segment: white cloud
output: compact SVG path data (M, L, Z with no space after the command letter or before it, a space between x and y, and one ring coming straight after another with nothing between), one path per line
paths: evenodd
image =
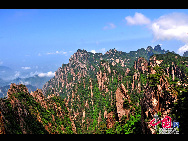
M185 44L185 45L179 48L178 51L179 54L182 54L186 51L188 51L188 44Z
M31 67L20 67L25 70L31 69Z
M30 75L27 77L32 77L39 74L39 72L37 71L33 72L30 72Z
M188 15L186 15L182 13L170 13L172 14L165 15L160 17L152 23L150 28L151 28L155 40L169 40L174 39L179 40L183 42L188 43Z
M46 73L39 73L38 76L41 77L51 77L55 76L55 72L50 71Z
M188 50L188 15L181 13L169 13L171 14L164 15L158 18L157 20L153 21L150 27L151 31L152 30L154 38L154 40L171 40L173 39L181 41L186 44L178 49L178 53L182 54L183 52Z
M145 16L141 13L137 13L137 11L133 17L129 16L125 17L125 18L127 22L127 24L132 25L139 25L150 24L151 20L150 22L150 19Z
M103 30L107 30L116 28L116 25L112 23L107 23L107 26L105 26L104 25Z
M97 52L95 50L91 50L91 52L95 54Z
M61 51L58 51L54 52L50 52L46 54L49 55L54 54L58 54L62 55L67 54L67 52Z
M47 52L49 53L45 53L48 55L54 54L56 53Z
M24 82L22 81L18 82L24 85L29 85L31 83L27 81Z
M105 48L102 48L96 51L97 50L91 50L90 52L94 53L94 54L98 52L101 53L105 54L103 53L105 53Z

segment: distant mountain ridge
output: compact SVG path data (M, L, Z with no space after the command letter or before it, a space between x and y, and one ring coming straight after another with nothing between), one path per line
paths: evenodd
M2 98L7 96L7 92L10 87L10 85L5 85L7 86L0 87L0 99L2 96ZM29 85L25 85L30 93L32 91L33 92L37 90L37 87L35 86Z
M40 89L42 89L42 88L45 83L46 82L52 77L40 77L37 75L36 75L32 77L23 78L19 78L19 77L9 82L12 83L17 83L15 84L21 83L27 85L31 85L36 87Z
M12 69L6 66L0 66L0 78L5 79L10 77L10 74L13 74L14 72ZM1 81L0 83L1 85Z
M34 91L38 88L41 89L42 89L43 85L52 78L50 77L39 77L38 75L34 75L36 76L25 78L21 78L19 77L13 80L7 81L6 81L2 79L0 79L0 97L2 97L6 96L7 92L7 91L9 88L12 82L13 83L18 84L22 84L26 85L29 91L29 92Z
M184 57L188 57L188 51L185 51L183 55Z

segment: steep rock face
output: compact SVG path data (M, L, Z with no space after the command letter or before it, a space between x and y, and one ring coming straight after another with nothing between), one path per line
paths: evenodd
M168 92L173 91L167 87L169 87L168 83L164 77L161 77L160 79L160 83L161 84L157 85L157 90L156 90L149 86L146 86L146 90L144 93L144 97L142 105L144 110L143 109L145 119L148 119L148 122L146 122L148 128L150 129L151 133L155 133L154 128L155 127L150 126L149 123L152 119L154 114L160 112L161 114L161 119L170 114L170 111L173 103L177 100L177 96Z
M126 115L128 117L129 117L130 109L127 109L124 107L124 103L125 99L130 103L130 97L127 93L127 91L124 85L122 83L119 89L118 87L115 93L116 93L116 104L118 117L120 122L121 122L121 118Z
M98 73L97 71L97 75L96 75L99 87L99 90L105 90L107 93L108 91L109 78L106 76L111 74L111 70L109 64L107 63L102 63L101 61L101 66L105 67L104 68L104 72L101 71L101 69ZM105 82L106 84L107 85L104 84Z
M149 62L143 58L139 58L139 54L145 55L148 54L152 54L156 51L162 51L159 46L154 48L150 47L137 51L133 51L129 53L125 53L114 49L103 55L99 53L94 54L87 52L84 50L79 50L74 54L71 57L68 64L63 64L55 73L54 78L47 82L42 91L38 89L34 92L29 93L25 86L12 84L7 94L8 98L6 99L0 99L0 125L2 133L16 133L11 129L15 129L13 127L20 127L16 130L20 133L39 133L37 128L39 125L43 133L102 133L98 128L102 127L104 133L141 133L137 131L137 127L140 127L140 122L142 122L142 127L143 133L155 133L154 128L149 125L149 122L155 113L160 113L162 118L166 115L169 115L172 109L173 104L177 99L177 91L174 86L186 87L188 83L183 83L187 77L185 74L186 68L181 67L187 60L178 61L171 59L174 61L169 61L168 55L159 58L155 56L152 57ZM37 124L34 129L32 129L33 124ZM179 59L179 56L175 56L177 60ZM129 63L132 67L127 67ZM141 121L140 119L140 110L141 112ZM134 61L136 57L138 61ZM62 100L59 96L63 97ZM10 128L11 125L15 126Z
M147 60L141 57L136 60L138 61L135 61L134 66L135 71L132 77L132 81L131 86L132 84L132 90L136 90L139 94L141 91L141 84L140 80L141 74L144 74L148 72L148 64Z
M153 115L156 113L158 114L160 111L161 115L161 119L170 114L172 107L172 106L177 100L177 93L171 86L168 81L168 75L164 73L166 72L164 70L159 68L159 64L164 60L156 60L156 57L154 57L150 59L150 67L148 75L148 82L145 88L143 100L142 98L141 102L142 112L142 116L143 132L146 133L150 133L154 134L155 132L154 127L149 124L152 119L153 119ZM159 78L155 77L153 76L159 76ZM146 118L147 120L147 121L145 120Z
M41 103L41 106L47 109L48 108L47 105L46 101L43 94L41 89L37 89L36 91L30 93L34 98L36 101L36 102Z
M106 60L110 63L115 67L121 65L119 66L127 68L126 75L129 71L129 67L130 69L134 63L134 61L138 59L140 57L144 57L147 59L156 52L157 54L158 52L163 53L163 54L169 52L167 51L161 50L160 44L153 49L153 48L148 46L146 50L142 48L136 51L132 51L129 53L118 51L115 49L111 49L104 54L100 53L95 53L88 52L85 50L78 49L76 53L73 54L69 60L69 64L63 64L55 73L55 77L53 78L45 84L42 90L45 95L51 94L60 95L66 97L65 93L69 95L70 95L71 91L69 91L73 86L74 88L75 83L80 82L80 79L84 77L96 75L95 73L98 72L99 64L101 60ZM144 73L145 72L147 68L146 64L144 60L145 59L140 59L138 65L139 65L138 69L142 69ZM108 73L112 73L112 69L108 66L104 68L107 68ZM99 81L101 88L104 81L104 80L100 81Z
M51 79L44 85L42 90L45 95L51 94L60 95L65 97L65 92L67 96L71 94L71 89L77 82L80 83L81 78L82 78L87 76L89 72L93 72L96 71L96 67L93 66L96 65L97 65L98 68L98 63L100 59L99 57L103 54L95 54L82 50L78 49L76 53L73 54L69 60L69 63L67 64L63 64L62 67L58 68L58 69L55 73L55 77ZM92 63L90 63L90 59L91 60L93 59ZM96 56L98 57L95 57ZM57 87L54 87L55 86Z
M147 69L148 64L147 60L141 57L139 58L138 59L135 63L134 67L136 68L134 69L141 71L143 73L145 73L145 71L148 71L148 67Z
M115 113L113 112L111 112L107 114L107 120L106 118L107 126L108 130L110 128L112 128L116 121L115 116L114 118Z
M29 93L26 86L21 84L22 85L11 84L10 88L7 93L8 97L9 98L0 99L0 123L1 131L2 133L15 134L46 134L51 133L49 134L58 133L72 133L72 129L67 109L64 102L60 97L56 97L55 95L47 98L43 95L41 90L39 89L33 92Z
M17 85L14 83L13 82L10 86L10 90L9 88L7 94L8 98L10 98L12 94L23 92L28 94L29 92L27 88L23 85L22 84L18 85Z
M8 100L9 99L15 115L17 115L15 121L18 121L20 128L22 133L25 134L29 133L28 130L29 132L29 127L28 127L24 117L27 117L29 115L29 111L26 109L25 105L22 104L22 100L21 102L17 96L23 94L23 95L27 95L28 97L29 93L28 90L24 85L20 84L21 85L12 84L11 83L10 88L7 93L8 96Z
M161 90L168 94L174 91L169 88L168 80L165 75L160 74L160 78L157 74L158 72L157 67L164 63L162 59L158 59L154 56L149 62L143 58L139 58L139 54L145 56L153 54L155 52L162 50L159 46L155 48L149 47L146 50L142 49L136 52L133 51L128 54L123 52L120 52L114 49L109 51L104 55L96 53L95 55L84 50L79 50L74 54L71 57L68 64L64 64L56 71L55 76L44 86L43 91L46 95L51 94L57 95L65 97L65 103L70 114L71 123L74 128L74 132L83 133L83 132L92 133L91 128L94 130L98 126L105 121L108 128L113 127L114 123L110 115L117 115L116 121L121 122L128 121L133 116L137 114L139 120L138 109L136 113L134 113L137 105L139 108L139 101L143 95L142 117L145 116L143 124L145 124L148 130L148 123L144 122L146 118L151 119L156 110L158 112L162 111L165 115L164 111L169 109L164 107L166 106L171 106L170 100L173 104L174 97L168 99L166 105L160 101L166 100L167 96L162 94ZM175 66L170 66L168 71L170 76L175 79ZM152 83L153 78L157 78L159 83ZM134 63L131 67L127 67L126 65ZM137 61L133 60L137 58Z

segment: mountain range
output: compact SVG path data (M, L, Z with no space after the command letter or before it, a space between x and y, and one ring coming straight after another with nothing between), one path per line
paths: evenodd
M94 134L157 134L160 132L149 124L156 113L161 119L167 115L171 117L174 121L178 121L180 125L179 132L184 135L188 130L188 123L186 119L187 115L188 91L188 57L183 57L173 52L166 51L161 49L160 44L153 48L149 45L146 49L142 48L128 53L111 49L104 54L100 53L92 53L85 50L78 49L70 58L68 64L64 64L55 72L55 76L45 83L42 89L38 89L33 92L29 92L27 87L24 85L11 84L6 97L0 99L0 133L17 134ZM163 127L160 123L159 127Z
M0 87L2 84L3 86L5 82L6 84L6 81L2 81L2 80L11 76L9 75L14 73L14 71L12 69L6 66L0 66L0 77L1 81L0 82Z
M50 77L45 77L47 76L41 77L37 76L39 75L34 75L36 76L25 78L19 78L19 77L15 79L11 80L8 80L6 81L2 79L0 79L0 98L6 96L7 92L10 87L11 83L19 84L23 84L26 85L29 91L29 92L34 91L38 88L41 89L42 89L43 85L52 78Z

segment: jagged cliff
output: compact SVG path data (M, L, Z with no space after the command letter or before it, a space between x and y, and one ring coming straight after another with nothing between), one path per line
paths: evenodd
M109 62L112 67L123 68L125 72L127 70L125 69L130 69L134 64L134 63L139 57L143 57L147 59L149 59L151 55L155 54L153 53L160 54L164 54L168 52L168 51L163 50L162 51L160 46L158 45L154 47L154 49L150 46L147 47L147 49L142 48L137 50L138 51L132 51L129 53L118 51L115 49L111 49L104 54L100 53L95 53L88 52L85 50L78 49L76 53L73 54L69 60L69 64L63 64L55 73L55 77L53 78L44 85L42 90L45 95L51 94L52 93L66 97L67 93L70 95L71 91L69 91L78 81L80 84L80 79L84 77L91 76L93 79L96 75L96 73L100 73L100 72L99 68L101 64L99 63L103 60ZM103 66L110 74L112 70L109 65L109 63L108 66ZM98 82L103 85L104 80L100 81ZM118 70L114 69L114 74L116 70L117 71Z
M68 64L64 64L55 72L55 76L46 83L42 90L38 89L30 94L24 85L18 85L12 84L7 93L7 98L0 99L0 133L69 133L82 134L80 133L109 134L113 133L124 134L132 133L139 134L145 134L156 133L153 126L148 125L155 113L159 114L162 118L169 114L174 119L180 122L181 127L180 132L185 133L186 128L184 119L185 117L187 91L188 59L173 53L167 53L168 51L161 50L159 45L153 48L149 46L146 50L144 48L134 52L127 53L114 49L107 51L104 55L100 53L92 53L85 50L79 50L71 56ZM33 121L36 124L32 125Z
M39 89L38 89L34 92L29 93L27 87L26 89L25 85L20 84L22 85L11 84L7 94L8 98L0 99L0 111L1 115L0 119L1 125L1 133L12 134L47 134L52 133L50 134L57 133L72 133L72 128L70 122L69 116L64 102L58 97L53 96L49 98L45 98L42 93L43 92Z
M154 49L150 46L145 50L141 49L136 52L131 52L128 54L115 49L107 51L104 55L96 53L96 54L91 53L84 50L79 50L74 54L71 57L68 64L63 64L57 71L54 78L47 82L43 89L43 92L48 95L48 92L51 93L65 97L66 104L71 114L71 121L74 122L75 128L77 132L86 132L90 133L95 132L96 128L102 127L100 124L105 123L107 129L117 126L114 121L121 123L127 122L132 119L133 116L137 116L142 121L138 111L143 112L142 117L150 119L152 118L155 112L152 111L162 112L162 116L171 113L170 112L167 106L173 103L177 100L177 96L173 96L169 97L160 91L164 89L169 92L174 91L169 88L167 76L169 76L169 71L173 82L175 77L179 78L179 74L184 75L179 71L177 66L169 66L176 69L163 68L164 74L158 74L161 76L155 76L157 70L156 66L160 66L163 61L162 59L156 59L156 55L149 60L147 60L152 54L168 53L160 48L159 44ZM144 130L150 130L150 128L145 121L140 123L143 128L142 132L147 132ZM152 85L154 83L149 81L156 80L151 77L157 77L158 84L155 89ZM167 101L168 105L158 103L159 99L163 101ZM139 105L143 104L142 111ZM130 63L133 67L127 67ZM147 57L145 59L139 56ZM159 105L165 106L159 108ZM149 112L150 117L147 116ZM164 115L162 111L165 111ZM90 131L92 128L94 131ZM51 91L49 92L49 87Z
M183 91L187 89L187 83L188 75L187 71L183 70L187 67L187 61L184 61L185 58L180 57L179 55L168 53L167 55L171 56L171 59L168 58L168 65L166 62L165 55L159 55L151 57L149 61L147 76L147 82L144 88L143 97L141 101L142 117L142 127L143 133L152 133L152 134L156 133L154 127L149 124L151 120L152 120L155 113L160 115L161 119L168 115L169 117L169 115L175 119L173 120L177 120L177 119L174 113L174 107L180 97L180 96L182 92ZM182 69L179 69L181 65ZM187 131L183 131L184 133ZM179 61L176 60L179 59ZM171 70L168 69L171 68ZM176 111L178 110L177 108ZM182 124L184 123L179 123Z

